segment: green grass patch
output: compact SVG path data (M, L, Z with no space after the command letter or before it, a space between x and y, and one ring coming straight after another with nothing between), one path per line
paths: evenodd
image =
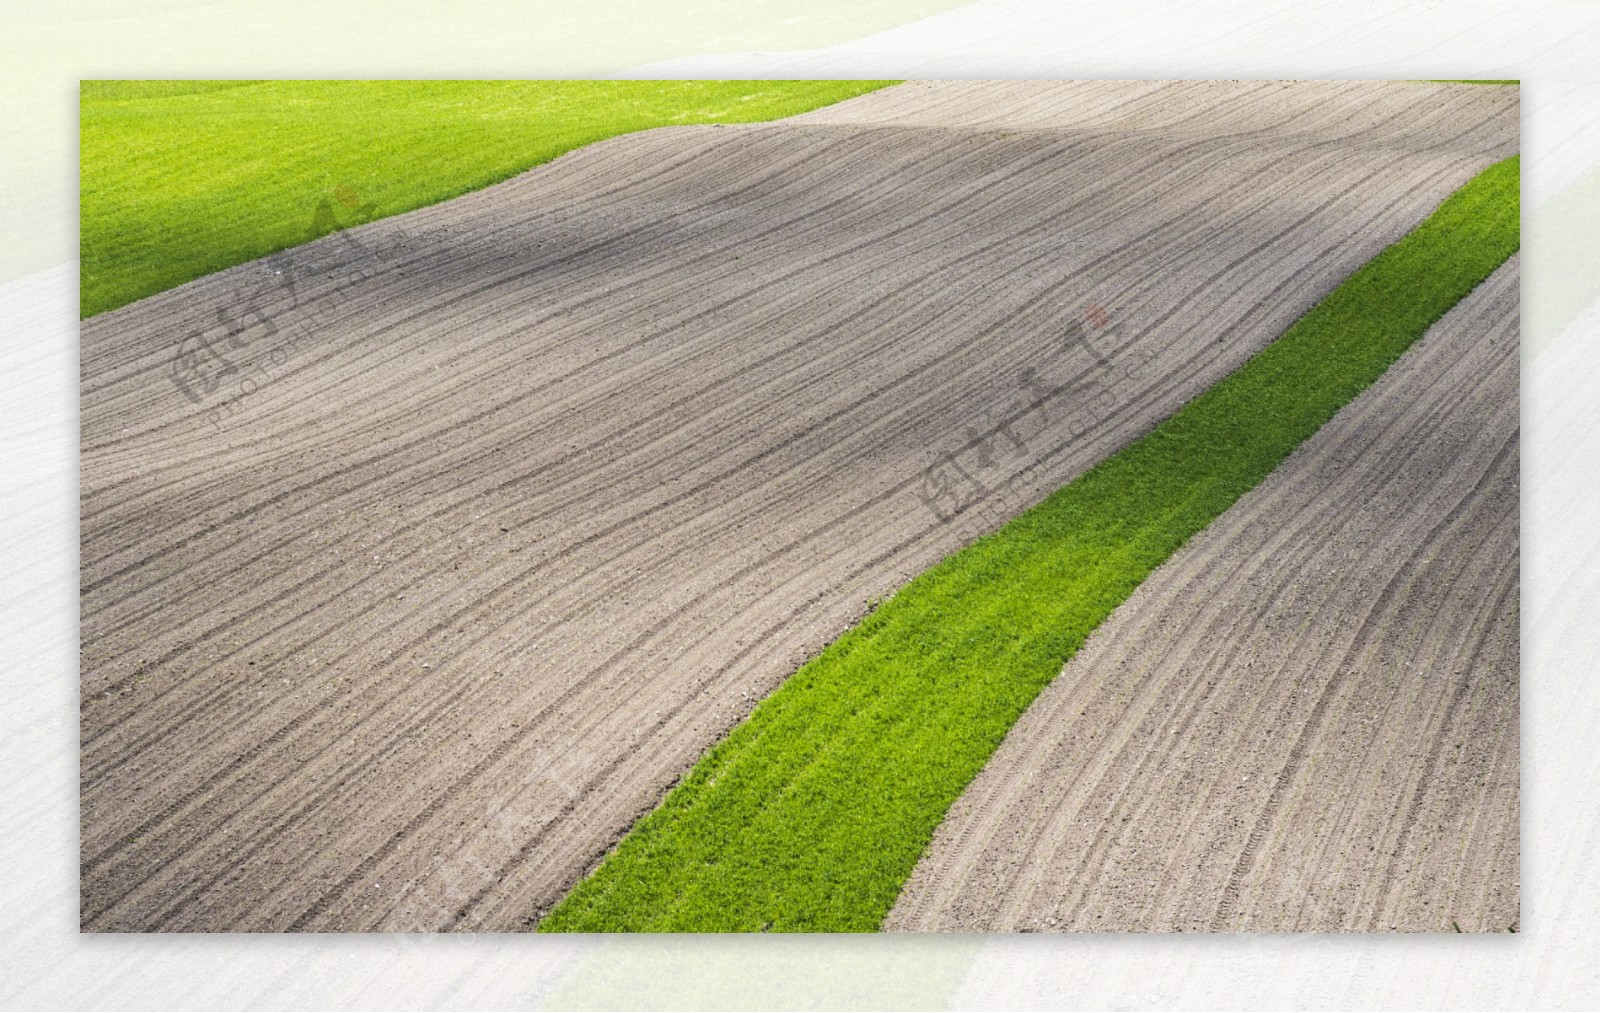
M750 122L792 115L875 90L889 81L84 81L80 90L80 314L91 316L204 275L309 241L335 228L413 210L498 182L577 147L628 132L668 125Z
M1002 528L924 572L797 672L705 757L539 925L543 931L865 931L879 926L941 819L1028 705L1097 627L1159 564L1273 470L1291 451L1378 377L1436 320L1512 254L1519 246L1519 166L1514 157L1486 170L1442 204L1422 225L1358 270L1272 344L1147 434Z

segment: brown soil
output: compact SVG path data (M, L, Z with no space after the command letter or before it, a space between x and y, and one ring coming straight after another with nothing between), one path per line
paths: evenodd
M248 263L85 322L82 328L81 923L90 930L522 929L560 896L700 754L872 600L1081 472L1226 374L1484 166L1517 148L1515 92L1450 85L1341 83L910 83L777 124L656 130L588 147L488 190L312 243L291 260ZM208 391L200 333L239 370Z
M972 931L1505 931L1519 921L1518 587L1518 265L1515 258L1446 316L1385 375L1141 586L1039 697L946 819L888 920L890 928Z

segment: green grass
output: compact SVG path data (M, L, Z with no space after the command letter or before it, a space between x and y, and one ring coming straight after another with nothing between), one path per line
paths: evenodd
M1514 157L1486 170L1442 204L1423 224L1358 270L1275 342L1150 432L1004 527L927 570L798 671L699 763L539 925L543 931L862 931L877 928L942 818L1027 706L1109 613L1184 542L1270 473L1284 457L1373 381L1444 313L1516 250L1519 243L1519 167Z
M91 316L204 275L308 241L335 228L411 210L493 184L577 147L623 133L667 125L747 122L792 115L874 90L891 82L843 81L264 81L84 81L80 91L80 314Z

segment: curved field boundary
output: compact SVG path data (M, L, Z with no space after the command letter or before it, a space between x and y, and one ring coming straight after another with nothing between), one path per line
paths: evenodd
M1478 174L1414 231L1366 264L1267 348L1153 430L1001 529L921 575L794 675L706 757L539 926L550 931L862 931L878 927L949 807L988 760L1011 726L1090 634L1164 560L1271 472L1285 457L1382 373L1439 318L1516 251L1519 239L1519 163L1514 156Z
M497 930L524 928L553 905L755 705L884 596L1137 438L1245 361L1485 166L1516 152L1518 99L1514 90L1362 82L1109 82L919 82L891 87L789 121L648 131L586 147L497 186L221 272L88 320L81 326L81 920L89 930Z
M83 81L80 88L80 315L87 318L206 275L312 240L332 231L428 206L494 184L577 148L628 132L695 123L743 123L789 116L886 86L886 81Z
M886 924L892 929L971 931L1507 931L1518 923L1518 265L1514 257L1440 320L1392 369L1138 588L1041 694L942 824Z

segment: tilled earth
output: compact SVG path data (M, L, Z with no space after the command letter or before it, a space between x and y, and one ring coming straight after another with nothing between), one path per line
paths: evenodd
M1429 83L1105 82L913 82L774 124L660 129L596 144L491 188L216 274L83 323L81 335L81 924L92 931L511 930L530 927L719 736L874 600L1075 476L1226 374L1485 166L1517 150L1516 91ZM1261 879L1248 864L1217 924L1247 922ZM1382 757L1407 777L1435 750L1426 736ZM1399 843L1412 850L1439 841L1424 820ZM1255 863L1284 853L1277 839L1261 838ZM1472 694L1450 720L1479 713Z
M889 928L971 931L1508 931L1519 921L1519 577L1518 258L1513 258L1430 330L1391 370L1296 451L1282 466L1153 574L1096 633L1031 707L946 819L887 921Z

